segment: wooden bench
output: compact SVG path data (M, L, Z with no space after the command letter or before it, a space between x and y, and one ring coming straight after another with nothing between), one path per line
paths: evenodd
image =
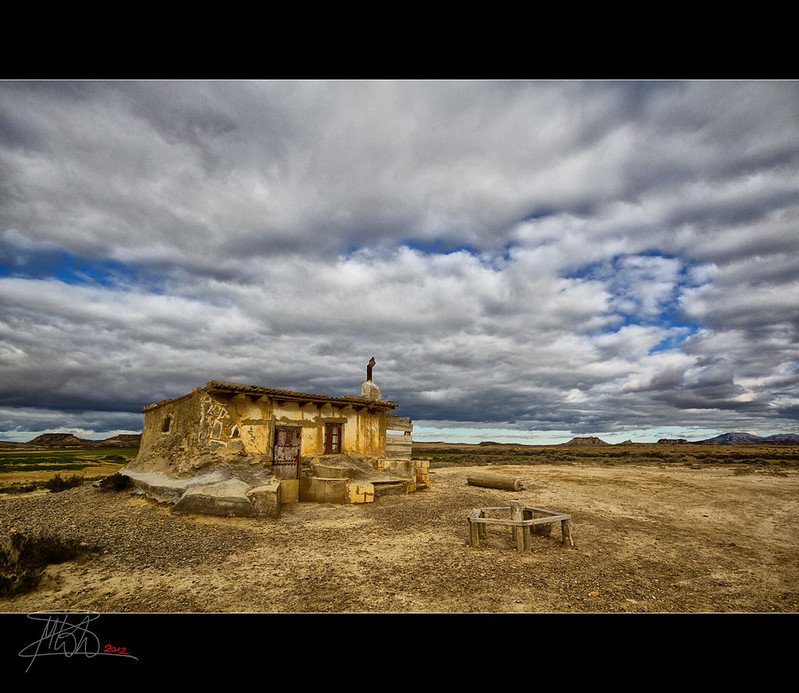
M482 508L474 508L467 517L469 528L470 544L475 547L479 546L481 538L485 538L488 525L508 526L512 528L513 539L518 551L530 551L532 544L532 534L535 533L535 528L560 522L561 526L562 543L573 546L571 515L523 505L518 501L512 501L510 507ZM487 512L509 512L510 518L494 517L486 517Z

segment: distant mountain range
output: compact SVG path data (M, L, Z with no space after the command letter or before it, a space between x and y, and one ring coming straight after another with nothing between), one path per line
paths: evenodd
M141 434L126 434L118 435L102 440L81 439L71 434L59 433L45 433L26 443L0 441L0 448L21 448L38 449L59 448L64 449L95 448L140 448ZM778 434L764 437L744 432L728 432L712 438L696 441L679 438L658 440L658 444L688 444L759 443L799 443L799 434ZM610 445L599 437L575 437L563 445L575 446ZM628 440L617 445L629 445L633 442ZM495 445L498 443L484 442L479 445Z
M71 434L57 433L47 433L38 436L26 443L1 442L0 445L6 448L13 447L21 447L37 449L58 448L78 449L105 448L135 448L140 446L141 434L126 434L118 435L102 440L81 439Z
M799 435L795 434L777 434L765 437L760 436L744 432L730 432L705 440L697 441L703 443L722 443L771 442L784 442L795 443L799 442Z
M682 438L672 439L659 439L658 444L685 444L689 443L698 444L731 443L799 443L799 434L778 434L764 437L744 432L729 432L711 438L697 441L691 441ZM597 437L580 437L571 439L564 445L609 445ZM628 440L618 445L631 444L632 441Z

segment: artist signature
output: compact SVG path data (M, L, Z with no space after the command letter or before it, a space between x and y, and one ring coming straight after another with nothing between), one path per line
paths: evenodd
M26 672L30 669L34 661L39 657L55 655L69 657L80 655L90 658L100 655L108 655L126 657L138 661L138 658L127 652L126 648L109 645L102 647L99 639L89 628L89 624L100 617L98 613L74 611L46 611L29 614L30 619L45 622L41 637L19 652L19 656L30 659Z

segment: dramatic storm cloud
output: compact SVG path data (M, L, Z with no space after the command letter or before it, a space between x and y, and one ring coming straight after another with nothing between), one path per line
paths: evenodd
M383 397L401 403L397 413L415 419L415 439L561 441L578 434L645 441L666 435L694 438L730 430L799 433L799 82L612 82L172 81L168 82L0 82L0 439L24 441L43 431L64 430L92 438L141 429L142 407L216 379L330 394L358 394L371 355Z

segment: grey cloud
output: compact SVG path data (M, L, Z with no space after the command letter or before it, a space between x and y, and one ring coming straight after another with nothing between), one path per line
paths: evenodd
M494 423L518 430L616 430L626 426L689 425L734 422L761 425L794 408L797 323L794 247L797 237L797 87L793 83L321 82L126 83L0 84L0 330L0 404L134 416L143 404L180 394L213 378L336 393L358 392L365 360L375 354L381 391L421 420ZM61 252L83 267L109 267L107 274L50 278Z

